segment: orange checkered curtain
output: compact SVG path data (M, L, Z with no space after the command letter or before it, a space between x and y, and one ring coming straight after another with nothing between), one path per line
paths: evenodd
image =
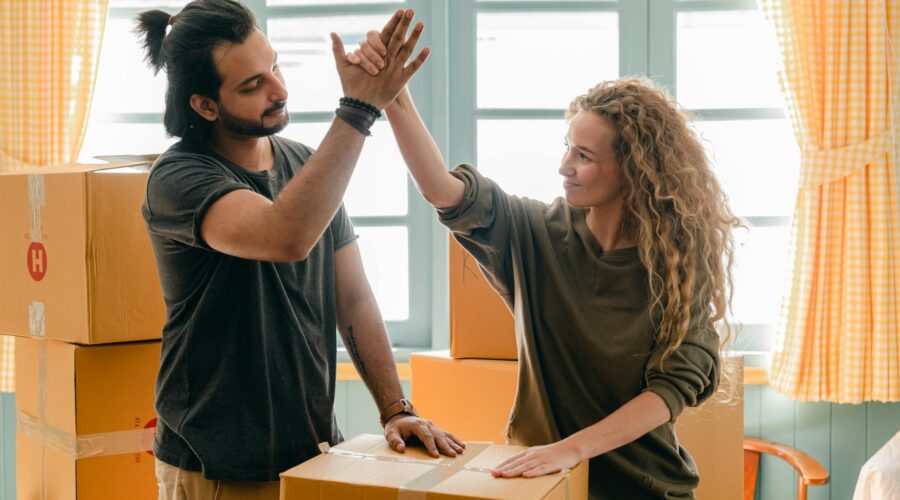
M782 318L773 348L771 387L796 400L859 403L865 401L900 401L900 194L898 172L898 120L900 113L900 0L760 0L765 13L775 24L783 59L782 82L801 153L800 186L796 200L791 239L793 275L783 303Z
M0 170L13 170L32 165L41 166L72 162L77 158L86 128L107 12L107 0L0 0ZM0 391L13 391L12 339L0 337Z

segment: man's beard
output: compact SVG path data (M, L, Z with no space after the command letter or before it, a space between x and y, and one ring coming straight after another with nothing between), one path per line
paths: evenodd
M289 115L285 112L283 120L271 126L264 126L265 113L259 120L251 120L238 117L228 111L221 102L218 102L219 116L223 128L230 133L255 137L263 137L276 134L285 128L289 122ZM284 108L286 104L283 102L275 106L265 111L267 113Z

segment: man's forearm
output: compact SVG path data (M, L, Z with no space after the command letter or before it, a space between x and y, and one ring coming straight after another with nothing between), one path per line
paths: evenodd
M376 403L380 412L388 406L404 397L397 372L386 330L373 296L372 298L357 302L339 315L341 323L340 330L344 344L361 377L366 384Z
M274 225L281 234L291 234L296 240L296 244L304 249L304 254L310 250L330 223L341 202L361 152L365 137L359 132L341 119L335 119L330 129L317 151L310 159L298 175L288 183L275 200L271 208L274 215Z

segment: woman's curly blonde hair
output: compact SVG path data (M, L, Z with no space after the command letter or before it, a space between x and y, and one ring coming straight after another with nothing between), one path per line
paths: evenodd
M721 346L726 347L732 336L726 317L732 298L732 271L734 251L733 229L742 226L741 221L731 213L726 196L712 170L700 140L689 126L687 116L672 99L645 78L625 78L619 80L602 82L572 102L566 114L567 119L582 111L593 112L608 120L617 132L612 144L622 173L624 207L623 232L637 241L640 259L647 270L654 317L658 322L657 347L650 361L651 366L662 366L662 362L679 347L692 327L706 328L722 320Z

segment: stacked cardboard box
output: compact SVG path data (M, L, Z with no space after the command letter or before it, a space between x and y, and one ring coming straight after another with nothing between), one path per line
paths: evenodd
M0 196L5 206L0 218L0 272L6 283L0 289L0 334L16 336L17 486L19 498L99 499L104 498L157 498L151 447L156 420L153 408L153 389L159 362L159 339L166 315L154 259L140 210L148 174L147 165L121 163L98 165L68 165L0 174Z
M86 346L50 340L18 338L16 342L16 406L19 418L16 445L16 480L19 498L92 499L128 498L149 500L157 497L152 446L156 422L153 400L153 388L159 363L160 345L158 341Z
M451 346L449 351L412 354L411 359L412 385L412 400L421 414L465 440L483 440L505 443L505 431L517 384L516 344L510 311L484 278L473 258L451 237L450 250L450 284ZM742 490L743 462L743 411L742 386L729 396L721 392L700 407L687 409L677 420L676 431L679 441L693 456L701 473L701 482L695 493L698 499L739 498ZM737 372L739 381L744 361L740 358L728 358L727 369Z
M451 236L449 253L450 269L449 281L450 297L450 354L452 358L469 359L484 359L513 360L517 359L517 349L512 315L506 305L485 279L475 259Z

